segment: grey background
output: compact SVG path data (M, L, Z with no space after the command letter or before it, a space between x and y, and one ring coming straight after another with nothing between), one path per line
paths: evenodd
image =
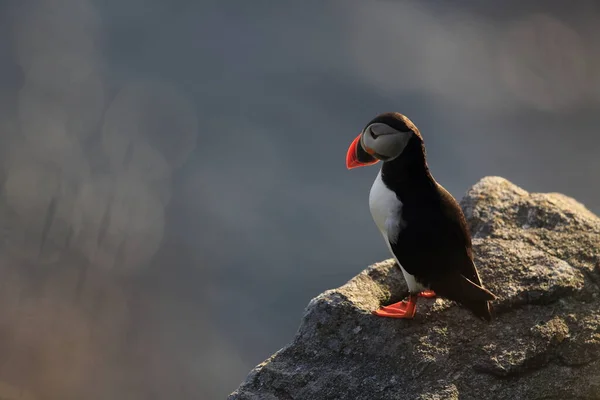
M566 1L453 2L452 8L439 1L303 1L15 0L0 3L0 174L0 397L26 399L220 399L231 393L251 368L292 339L307 301L324 290L341 285L369 264L389 256L368 212L367 197L377 167L346 171L344 161L347 146L368 121L382 111L401 111L420 127L426 141L429 163L435 177L458 198L483 175L501 175L531 191L559 191L574 197L596 212L600 212L598 109L600 102L600 6L594 1L579 1L576 9Z

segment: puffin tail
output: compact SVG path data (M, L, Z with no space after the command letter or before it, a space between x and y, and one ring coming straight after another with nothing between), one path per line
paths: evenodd
M472 311L474 315L488 322L491 322L493 318L493 309L489 301L484 302L470 303L467 307Z
M452 293L447 293L446 297L459 303L474 313L478 317L487 321L491 321L493 316L490 302L497 298L494 294L487 289L473 282L462 275L457 275L453 280L454 282L445 288L453 288Z

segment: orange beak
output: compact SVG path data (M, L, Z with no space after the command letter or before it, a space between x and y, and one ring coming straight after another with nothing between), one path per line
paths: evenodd
M374 157L373 158L374 151L370 148L365 149L361 146L360 141L361 133L355 138L348 149L346 157L346 165L349 170L354 168L376 164L380 160Z

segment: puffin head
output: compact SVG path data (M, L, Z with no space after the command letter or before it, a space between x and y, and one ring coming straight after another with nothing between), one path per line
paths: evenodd
M397 158L402 154L411 139L417 140L422 143L422 138L416 126L405 116L399 113L384 113L379 115L370 121L359 135L352 142L347 152L346 161L347 168L351 169L363 166L372 165L380 161L386 162Z

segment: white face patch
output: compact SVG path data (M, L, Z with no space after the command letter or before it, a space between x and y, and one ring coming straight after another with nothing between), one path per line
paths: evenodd
M382 123L375 123L370 125L365 129L361 139L363 142L364 147L372 149L376 153L387 158L392 159L398 157L402 152L408 143L413 134L412 132L402 132Z
M382 123L373 123L368 126L368 127L364 130L368 132L368 131L372 132L375 136L381 136L398 133L398 131L390 126L386 124Z

